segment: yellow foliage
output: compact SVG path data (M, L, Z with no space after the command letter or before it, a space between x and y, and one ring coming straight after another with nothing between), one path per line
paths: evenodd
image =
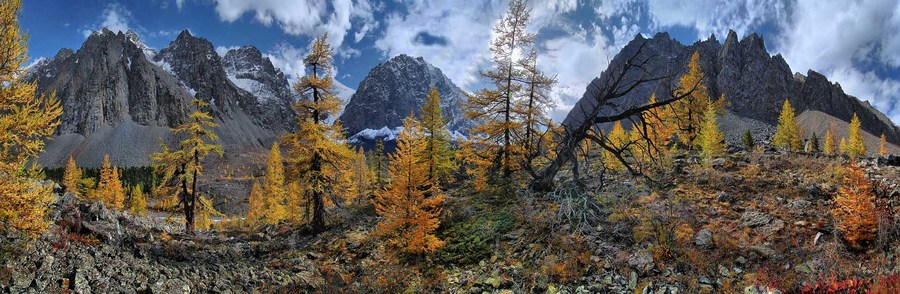
M299 132L286 135L283 139L288 149L289 177L299 185L297 191L303 195L292 195L297 204L307 204L305 211L312 214L310 225L313 231L317 233L325 229L324 217L326 202L344 198L335 188L341 184L340 173L348 165L352 152L345 142L340 123L326 124L323 118L335 115L340 110L341 102L333 93L332 80L332 57L333 51L327 41L327 33L315 40L309 55L303 59L308 73L293 85L295 90L307 97L297 102L294 107L299 113L298 121ZM300 210L300 207L290 207L289 210Z
M836 142L836 136L833 129L834 128L833 123L826 131L825 138L824 151L826 155L834 155L837 151L835 146Z
M344 180L343 187L345 197L344 202L348 205L359 199L368 199L374 190L375 182L375 172L368 167L366 154L361 148L357 148L357 150L351 153L350 163L341 175Z
M722 156L724 153L725 148L724 141L724 134L719 129L716 118L717 114L717 110L714 106L710 105L704 115L704 121L698 138L699 146L701 150L701 158L710 159Z
M606 138L607 144L612 148L616 150L623 150L629 142L629 136L624 129L620 121L616 121L613 126L613 127ZM608 168L615 171L623 171L625 168L624 164L611 152L604 149L602 153L602 158L605 165Z
M839 149L840 153L845 154L849 154L849 149L847 141L845 137L842 137L839 144Z
M141 216L146 214L147 200L141 185L137 185L132 188L130 204L129 205L129 209L132 214Z
M373 201L376 211L382 218L377 227L376 232L380 235L388 237L388 243L392 246L411 253L432 253L445 243L433 235L440 223L438 218L441 212L440 206L444 199L444 194L428 175L427 166L423 164L421 155L427 144L422 137L422 128L410 117L404 121L404 128L399 137L397 149L390 157L389 175L391 180L385 189L377 191Z
M886 138L886 137L883 133L880 137L879 152L879 156L886 156L890 153L888 149Z
M438 182L446 181L455 167L453 160L453 153L450 147L450 139L446 131L447 120L442 116L441 98L436 88L432 87L424 102L419 119L426 138L426 147L423 152L422 157L428 166L428 176Z
M675 130L671 125L671 112L660 108L655 108L642 113L642 123L634 123L630 132L630 139L633 143L631 150L632 154L639 163L646 165L654 162L664 166L668 161L671 151L668 146L670 145L670 141L674 134ZM655 94L653 94L647 104L647 105L658 103Z
M64 172L63 179L63 183L66 192L70 193L79 194L79 183L82 177L82 171L78 168L74 159L71 155L68 160Z
M676 133L682 144L693 146L698 135L702 128L704 114L709 108L713 108L717 111L721 110L724 106L724 96L717 101L713 101L709 96L707 87L703 82L704 76L700 64L700 57L699 52L695 51L692 56L688 68L688 72L679 79L676 90L676 94L681 94L692 93L682 99L673 103L671 108L669 108L670 114L677 128Z
M795 112L789 101L785 99L778 121L777 130L773 138L773 144L778 147L795 152L800 151L802 147L801 132L795 117Z
M877 216L875 210L875 197L872 191L872 184L866 179L863 168L855 166L850 166L846 172L843 183L834 199L834 207L831 212L837 224L836 226L850 246L857 249L862 248L864 243L875 239L877 231Z
M267 222L264 197L262 188L258 182L254 181L249 194L248 199L248 212L246 216L247 222L252 225L254 225Z
M212 202L206 197L202 195L198 197L198 205L196 211L196 215L195 228L202 230L210 230L214 222L212 218L215 217L225 217L225 215L217 211L213 206Z
M864 157L866 154L866 147L863 140L861 128L861 122L857 115L854 113L849 126L849 140L847 143L846 150L847 154L853 157Z
M28 60L26 53L28 36L21 32L18 19L21 4L19 0L0 0L0 147L0 186L0 230L14 229L34 234L44 230L48 225L46 218L49 204L53 201L52 186L42 185L32 178L38 177L35 169L26 168L27 163L36 157L44 148L44 138L52 134L59 123L58 119L62 112L59 102L53 96L35 95L36 83L24 81L25 72L22 64Z
M124 188L122 185L118 170L118 168L111 165L109 155L105 155L101 166L100 177L95 196L97 200L101 201L110 208L121 209L124 207Z
M268 156L266 174L264 179L263 194L264 204L263 223L276 224L288 218L287 213L286 201L285 178L283 163L280 151L280 146L276 141L272 147Z

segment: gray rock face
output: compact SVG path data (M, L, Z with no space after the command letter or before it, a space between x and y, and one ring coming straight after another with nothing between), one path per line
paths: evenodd
M411 114L418 115L425 99L432 87L436 87L440 93L444 118L449 119L448 128L450 132L458 131L463 133L473 124L463 116L462 105L467 100L465 92L457 86L438 69L420 57L416 58L401 54L373 68L363 80L339 119L350 136L366 129L378 130L386 127L390 129L401 126L404 118Z
M865 131L877 135L884 133L891 142L900 144L900 130L883 114L870 105L844 93L839 84L829 82L823 75L811 70L806 75L794 74L781 55L769 56L763 38L753 33L739 41L735 32L730 31L723 45L714 37L686 46L670 38L667 33L659 33L651 39L646 39L639 35L626 46L611 62L610 69L617 69L643 45L642 57L654 56L646 66L650 76L656 77L677 72L675 79L665 79L659 82L644 84L624 97L618 106L619 110L647 102L651 94L656 93L659 100L668 99L669 87L685 72L691 56L696 51L700 53L700 63L705 75L705 82L713 98L724 95L731 104L730 112L739 116L775 125L784 99L789 99L799 114L807 110L817 110L846 121L850 120L854 112L858 114ZM562 124L572 127L585 118L580 108L590 109L596 106L591 100L595 91L611 73L607 70L589 84L586 92ZM639 77L633 73L625 80L633 80ZM599 113L603 115L611 113L611 109ZM743 132L739 129L726 131Z
M294 113L290 106L293 100L285 78L254 48L247 47L236 50L229 62L222 62L209 41L195 37L185 30L169 46L158 53L143 44L134 32L116 33L105 29L92 34L77 51L62 49L54 58L43 61L28 70L28 79L37 81L39 93L55 92L63 107L62 123L38 161L47 167L61 166L71 154L81 166L98 166L104 154L109 154L114 163L121 166L139 166L149 164L150 154L159 151L160 141L172 144L175 140L169 129L182 123L191 111L190 102L195 96L212 104L211 112L220 127L216 130L225 148L235 150L264 149L264 145L282 133L294 130ZM233 77L261 83L273 95L258 97L232 82L225 70L226 65L235 71Z

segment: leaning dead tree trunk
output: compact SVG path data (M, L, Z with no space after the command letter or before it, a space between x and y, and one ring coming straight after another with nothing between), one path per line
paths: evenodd
M547 192L553 188L553 180L558 172L568 163L577 160L575 152L582 140L588 139L596 143L603 149L609 152L622 163L629 172L640 175L642 172L632 167L624 158L624 154L630 143L623 146L612 146L601 135L597 135L593 131L596 125L630 119L636 116L641 116L647 111L668 105L689 96L698 86L699 82L686 93L670 93L670 98L659 102L632 107L622 110L617 110L621 98L640 86L649 83L666 80L676 75L670 74L659 76L653 76L646 68L655 55L645 57L641 54L646 43L643 43L634 54L619 67L610 67L602 83L591 83L590 87L594 87L593 96L589 106L585 107L583 103L579 103L580 108L571 111L580 111L583 115L583 119L579 122L562 126L564 130L559 139L559 143L556 148L556 157L542 170L536 174L531 184L531 188L536 191ZM603 110L616 110L613 114L601 114ZM643 140L647 139L646 134L642 134Z

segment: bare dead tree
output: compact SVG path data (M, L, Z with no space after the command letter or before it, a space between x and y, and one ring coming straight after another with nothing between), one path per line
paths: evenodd
M550 191L553 187L553 179L566 163L572 162L573 167L577 169L578 164L575 151L582 140L588 139L597 144L604 150L613 155L626 169L630 174L646 176L642 168L632 166L625 158L625 153L632 145L637 144L641 141L650 145L654 145L647 133L648 126L643 118L639 124L643 130L640 134L642 138L638 140L632 140L620 146L614 146L609 143L601 131L593 129L599 124L615 122L645 116L648 111L669 105L691 95L700 85L699 81L686 92L670 92L669 99L640 106L633 106L610 115L600 115L602 110L617 109L621 98L640 86L649 83L660 81L669 80L674 77L675 73L657 76L653 76L647 69L648 65L657 55L642 56L645 42L619 67L610 67L602 83L593 83L588 87L594 87L593 106L586 109L582 103L578 109L583 115L584 119L574 125L565 125L556 148L556 157L541 171L535 175L531 183L531 188L536 191ZM672 85L667 85L670 90ZM655 146L649 148L659 148Z

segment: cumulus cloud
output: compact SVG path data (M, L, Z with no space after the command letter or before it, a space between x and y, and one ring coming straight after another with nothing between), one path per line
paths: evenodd
M720 36L725 35L729 29L733 29L740 35L750 34L756 28L763 24L778 20L784 16L786 7L785 0L748 0L734 1L700 0L670 1L666 0L648 0L650 18L652 22L652 29L664 30L665 27L680 26L697 29L698 38L704 38L714 33Z
M130 22L132 18L131 12L126 8L120 4L116 3L109 3L104 9L101 15L99 24L85 26L81 31L81 32L84 37L88 37L93 32L103 28L107 28L114 32L127 32L130 28Z
M351 19L360 19L364 23L370 24L370 29L374 26L373 9L367 0L296 1L292 0L216 0L216 12L223 21L234 22L245 14L250 13L256 21L266 26L277 25L286 33L291 35L315 37L325 32L329 33L329 43L340 53L345 38L352 26ZM362 39L363 35L354 38Z
M896 68L900 65L900 2L892 0L830 1L799 0L794 6L788 18L781 21L781 33L777 40L777 50L783 53L785 59L794 70L803 71L813 69L826 75L831 81L839 82L847 93L872 103L877 108L890 116L895 122L900 120L900 82L897 77L880 76L869 68L875 67Z
M477 82L479 69L490 57L488 46L491 35L491 28L507 5L499 1L462 0L458 1L445 0L447 1L407 1L405 12L397 12L389 14L384 21L384 35L375 41L375 47L383 52L388 57L404 54L423 57L429 62L442 69L445 74L464 89ZM422 42L422 33L432 36L440 36L440 42Z

